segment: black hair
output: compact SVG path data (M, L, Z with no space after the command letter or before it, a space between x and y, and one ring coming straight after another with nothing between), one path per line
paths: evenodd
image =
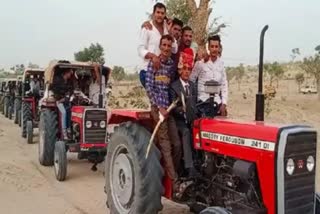
M172 21L172 26L175 25L177 25L181 27L182 28L183 27L183 23L180 19L176 18L175 17Z
M162 3L159 2L155 4L153 8L153 12L154 14L157 8L162 9L164 9L166 13L166 6Z
M218 41L221 46L221 40L219 35L213 35L215 36L210 36L208 39L208 43L210 43L210 41Z
M163 40L165 39L170 41L173 42L174 40L172 36L168 34L164 35L163 35L160 40L160 45L161 45Z
M182 34L186 31L193 31L191 27L190 26L186 26L182 28Z

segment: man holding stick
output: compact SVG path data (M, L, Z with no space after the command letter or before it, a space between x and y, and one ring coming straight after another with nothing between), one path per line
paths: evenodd
M155 123L157 123L161 120L163 120L158 129L156 135L157 143L162 155L164 163L165 170L168 176L174 181L177 177L177 176L172 156L171 141L170 143L168 124L168 120L166 120L169 115L168 108L170 104L169 97L169 88L171 81L172 73L176 71L174 71L174 64L171 58L171 51L174 40L170 35L162 35L160 42L160 50L161 52L159 57L160 61L160 68L155 72L152 60L148 65L146 76L146 91L151 103L151 115Z

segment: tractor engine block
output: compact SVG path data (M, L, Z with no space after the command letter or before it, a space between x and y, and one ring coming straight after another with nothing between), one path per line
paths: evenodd
M180 199L196 204L197 209L192 210L196 212L208 206L219 206L224 207L236 214L236 210L240 210L240 213L266 213L262 202L259 183L256 173L256 168L254 163L238 160L223 156L219 156L211 153L205 153L202 168L203 176L194 180L194 181L185 191L183 197Z

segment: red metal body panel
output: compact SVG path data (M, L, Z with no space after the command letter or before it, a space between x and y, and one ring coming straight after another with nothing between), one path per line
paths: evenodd
M137 122L138 123L145 127L147 130L152 131L153 127L154 127L154 123L151 117L150 111L144 110L130 110L124 109L126 110L118 109L114 109L108 117L107 124L110 125L114 124L118 124L129 121Z
M247 147L239 145L229 144L209 139L200 139L201 134L198 130L225 135L270 142L276 144L280 126L274 125L270 125L263 123L254 122L250 123L246 122L237 122L229 120L217 119L200 119L195 122L195 126L193 132L193 136L194 148L208 152L224 155L231 157L256 163L263 202L268 210L268 214L275 214L275 184L276 186L275 177L275 156L274 151L267 151L259 149ZM165 188L165 197L172 200L172 189L173 185L167 177L163 181ZM201 142L201 146L199 148L196 144Z
M84 106L73 106L71 109L71 118L72 122L78 123L80 127L80 142L83 142L83 131L82 131L84 127L82 126L84 126L83 121L84 116L85 108Z
M231 157L256 163L258 175L263 201L267 208L269 214L274 213L275 203L275 171L274 167L275 165L275 156L274 151L269 151L237 145L224 143L217 141L206 139L202 139L200 149L209 152L225 155ZM252 139L277 143L279 128L278 126L273 126L258 122L248 123L241 123L228 120L210 119L201 119L199 122L199 128L203 131L239 137L248 139Z

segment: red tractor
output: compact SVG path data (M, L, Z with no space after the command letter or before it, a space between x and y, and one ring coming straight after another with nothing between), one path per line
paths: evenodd
M15 117L19 117L17 121L21 126L21 133L22 137L27 139L27 143L30 144L33 142L33 129L38 127L39 119L39 110L38 106L40 98L43 96L44 90L44 86L43 82L44 78L44 70L40 69L25 69L22 80L22 98L20 104L20 100L16 100L15 111ZM39 88L35 89L31 88L34 83L34 85L38 84Z
M39 151L39 161L41 165L48 166L54 165L55 174L58 181L65 181L67 173L67 151L78 153L78 159L87 159L94 164L91 170L96 170L96 165L104 160L106 152L106 123L107 113L102 102L103 98L102 94L101 79L105 77L105 82L107 82L110 70L102 66L100 68L90 63L73 62L65 61L53 61L45 71L45 93L44 97L41 101L41 109L39 130L40 134ZM61 115L57 107L51 88L54 79L61 73L62 69L72 69L74 74L70 82L73 87L73 93L70 97L70 105L67 109L67 119L70 129L70 140L64 140L61 126L60 125ZM98 106L92 103L88 97L85 98L79 94L89 95L89 85L95 80L100 82L99 102ZM104 71L104 77L102 77L101 71Z
M316 202L315 194L317 133L313 128L303 125L274 125L263 122L264 118L264 96L262 92L263 40L267 25L263 30L261 36L259 75L259 91L257 95L256 112L256 120L251 122L242 122L221 118L205 117L195 120L193 126L193 144L196 155L197 168L201 176L192 178L180 177L178 188L173 188L173 183L164 172L161 162L160 152L156 146L152 145L149 155L146 159L147 148L153 129L150 112L146 111L141 112L116 110L112 112L107 125L117 124L108 144L105 173L105 191L107 195L107 204L112 214L140 214L145 213L149 214L158 213L162 208L161 195L176 202L186 204L196 213L226 214L231 213L251 214L266 213L271 214L282 213L298 214L315 213Z

